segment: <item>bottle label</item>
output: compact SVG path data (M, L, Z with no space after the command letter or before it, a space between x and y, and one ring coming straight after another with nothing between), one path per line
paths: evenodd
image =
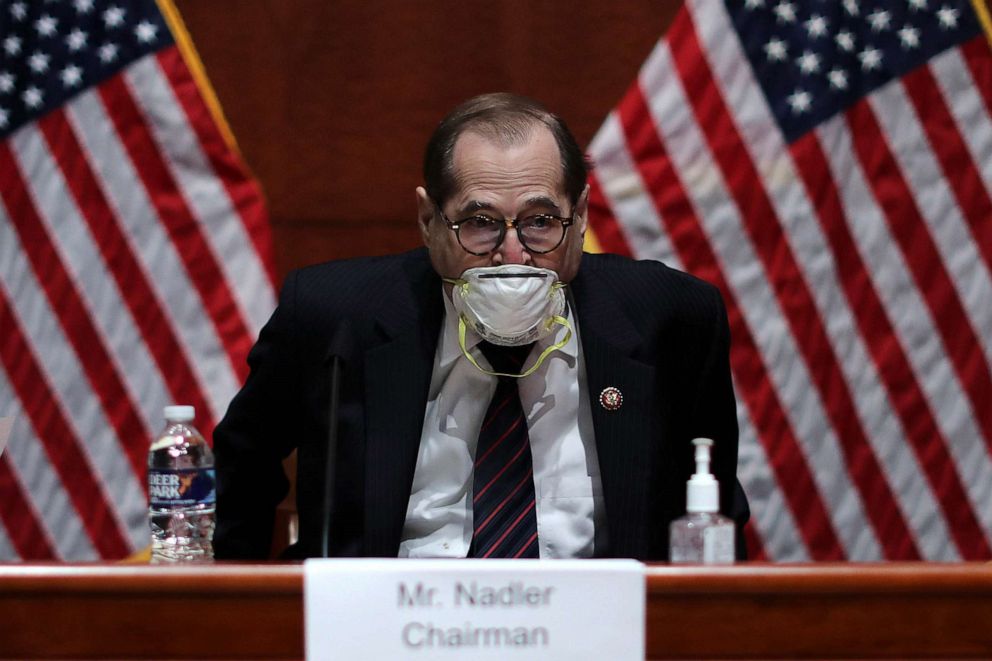
M149 502L151 507L185 507L214 504L216 499L215 488L215 472L214 468L204 469L189 468L191 469L150 469L148 478L149 482Z
M702 562L709 564L731 563L735 560L734 537L734 529L732 525L707 526L702 530L703 552Z

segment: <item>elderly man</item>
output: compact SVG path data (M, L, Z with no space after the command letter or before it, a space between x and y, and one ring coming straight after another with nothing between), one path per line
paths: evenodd
M531 100L497 93L466 101L440 123L427 146L424 166L425 186L416 190L419 226L426 248L400 255L333 262L302 269L287 276L278 307L250 355L251 374L214 434L218 474L218 522L215 544L217 558L262 558L269 552L274 509L288 489L280 460L298 449L297 500L301 532L290 557L319 556L322 529L329 527L332 556L451 557L630 557L649 561L667 559L669 522L685 513L685 484L693 468L692 437L714 438L713 471L721 485L721 510L738 523L738 555L744 553L740 530L748 516L747 503L736 479L737 422L728 362L729 336L723 303L715 287L660 264L581 252L589 202L584 155L562 121ZM327 518L321 507L329 422L330 360L336 356L342 363L332 511Z

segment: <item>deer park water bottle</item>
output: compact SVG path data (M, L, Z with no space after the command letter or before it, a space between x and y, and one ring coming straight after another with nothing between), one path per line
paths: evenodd
M193 406L168 406L164 408L165 428L152 442L148 460L149 510L152 542L151 559L152 563L209 562L213 559L212 540L215 523L215 474L213 453L201 435L192 424L195 414Z

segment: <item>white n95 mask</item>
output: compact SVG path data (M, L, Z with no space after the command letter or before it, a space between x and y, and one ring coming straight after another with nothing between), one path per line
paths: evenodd
M525 376L535 371L549 353L564 346L571 337L571 331L564 315L566 304L564 286L554 271L529 266L509 264L489 267L472 268L465 271L460 278L444 280L453 285L452 303L459 316L459 340L463 352L476 367L487 373L465 349L465 330L469 327L490 343L503 346L518 346L535 342L551 334L556 326L565 326L569 330L562 341L546 349L535 364L523 374L510 376Z

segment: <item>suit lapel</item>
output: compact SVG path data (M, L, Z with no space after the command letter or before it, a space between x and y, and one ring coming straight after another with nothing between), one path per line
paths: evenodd
M612 288L585 264L571 286L579 323L594 430L607 516L610 556L645 557L648 550L649 500L653 460L657 453L658 405L654 400L655 376L654 368L632 357L643 341L641 335L617 302ZM624 398L619 410L609 411L600 402L600 393L607 387L617 388Z
M365 353L366 438L367 444L365 471L365 552L372 556L395 556L398 548L417 458L435 351L443 313L440 280L433 274L428 261L411 259L407 269L409 288L398 286L395 295L384 300L377 318L378 328L387 340Z

